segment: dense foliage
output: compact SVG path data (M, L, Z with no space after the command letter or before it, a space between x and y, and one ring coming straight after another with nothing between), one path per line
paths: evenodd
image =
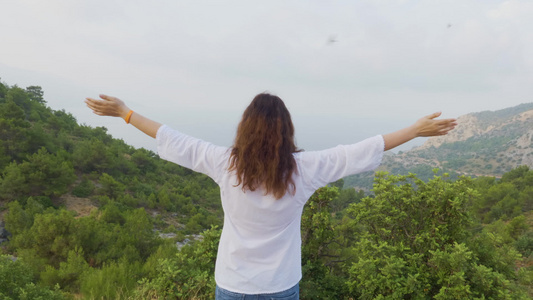
M78 124L71 114L47 108L41 87L33 86L25 89L0 83L0 214L10 235L7 242L0 244L0 299L213 299L215 283L213 276L222 215L217 186L209 178L159 159L152 151L136 149L108 135L104 127L94 128ZM398 176L379 173L375 176L372 196L344 186L344 179L318 190L307 203L302 218L302 264L301 299L527 299L533 296L533 230L533 170L523 166L506 173L501 179L453 177L425 168L423 180L413 174Z
M29 268L31 276L24 284L32 283L53 290L57 287L74 295L80 293L89 298L111 298L130 296L141 278L153 271L145 265L155 253L162 253L158 249L184 240L190 235L195 236L207 228L223 224L218 187L207 177L159 159L153 152L143 149L136 149L108 135L104 127L93 128L78 124L73 116L64 111L55 111L46 106L41 88L34 85L25 89L0 83L0 206L6 229L10 234L9 242L1 245L3 252L13 254L17 259L17 263ZM161 239L158 234L166 234L169 239ZM12 294L8 299L20 299Z

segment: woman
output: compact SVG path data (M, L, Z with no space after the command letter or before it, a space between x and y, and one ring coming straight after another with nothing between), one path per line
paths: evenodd
M456 126L456 119L435 120L441 113L435 113L420 119L411 126L389 134L376 136L352 145L340 146L321 151L299 152L294 143L294 129L289 112L280 98L269 94L259 94L253 100L244 113L237 130L234 146L230 148L222 147L188 136L133 112L118 98L100 95L101 100L86 98L86 104L98 115L120 117L156 140L159 157L210 176L220 187L222 205L224 212L224 224L218 250L215 273L217 299L245 299L252 294L257 299L298 299L301 274L301 249L300 222L304 205L316 189L346 176L374 169L380 164L384 152L417 137L445 135Z

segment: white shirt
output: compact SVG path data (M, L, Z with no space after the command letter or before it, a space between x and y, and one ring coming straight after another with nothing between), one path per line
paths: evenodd
M242 186L236 186L237 179L234 173L228 171L231 149L219 146L188 136L163 125L159 129L156 136L158 154L162 158L207 175L219 185L224 216L224 223L219 245L215 271L215 279L218 286L234 292L248 294L275 293L289 289L301 280L301 238L300 226L303 207L312 194L319 188L346 176L375 169L381 162L384 150L384 139L379 135L351 145L341 145L326 150L294 153L297 169L293 176L296 189L294 196L289 193L277 200L271 195L264 195L264 190L242 192Z

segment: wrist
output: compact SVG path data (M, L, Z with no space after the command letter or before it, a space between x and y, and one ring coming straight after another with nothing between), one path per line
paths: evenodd
M418 127L416 123L408 127L408 134L410 138L411 139L418 138L416 137L421 137L421 132L419 126Z
M125 118L124 119L127 124L131 123L130 122L131 117L134 112L132 111L134 110L129 110Z
M120 111L119 115L122 119L126 120L127 117L129 112L131 111L129 107L125 106L124 107L120 109Z

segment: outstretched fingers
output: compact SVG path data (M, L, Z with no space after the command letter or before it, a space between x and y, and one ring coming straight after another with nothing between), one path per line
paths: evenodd
M102 107L104 103L101 101L90 98L86 98L85 104L93 111L93 113L101 115L102 113Z
M441 114L441 112L436 112L429 115L425 117L429 119L434 119L440 116Z
M120 100L118 98L110 96L103 94L99 94L99 97L104 100L107 101L113 101L117 102L115 101Z
M442 120L434 119L441 115L441 112L437 112L422 118L415 123L415 127L417 128L417 136L429 137L433 136L446 135L449 131L454 129L457 124L456 119L451 118L447 119L440 119Z
M98 96L100 96L101 100L88 97L85 101L86 105L96 114L102 116L113 116L117 117L122 115L124 111L127 107L125 106L124 102L117 98L102 94Z
M87 106L88 107L95 112L97 109L99 104L98 104L97 100L90 98L86 98L85 103Z
M438 135L445 135L450 131L454 129L457 125L456 119L442 119L444 120L440 120L436 121L438 122L437 124L439 128L438 133Z

